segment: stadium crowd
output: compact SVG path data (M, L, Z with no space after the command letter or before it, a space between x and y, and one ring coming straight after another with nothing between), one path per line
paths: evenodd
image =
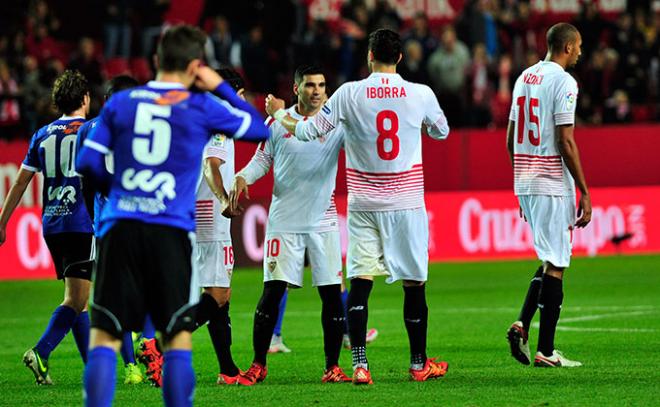
M403 78L431 85L454 127L498 127L506 124L514 80L522 70L538 61L545 53L544 34L548 25L534 20L529 2L518 0L470 0L453 23L433 26L422 13L405 22L387 1L350 0L344 3L339 22L309 21L308 1L246 1L230 7L224 2L206 2L199 24L208 34L207 61L213 67L228 63L243 72L253 97L259 99L269 92L288 93L288 81L294 68L301 63L315 63L326 69L331 90L346 81L363 77L366 70L367 33L378 27L387 27L400 31L404 39L404 57L400 69ZM0 16L0 138L26 138L40 126L54 119L56 114L48 97L53 80L67 68L76 68L87 77L94 89L92 111L97 112L102 101L102 86L107 79L121 73L130 73L143 83L150 79L153 71L151 58L157 38L168 25L164 18L172 0L109 0L79 1L31 0L27 9L21 0L3 1L3 12ZM584 36L583 54L575 72L581 92L577 114L580 122L592 124L659 120L658 106L660 61L660 14L654 13L649 1L628 1L628 11L613 18L603 18L594 2L586 3L574 22ZM76 15L95 15L85 20L76 19Z

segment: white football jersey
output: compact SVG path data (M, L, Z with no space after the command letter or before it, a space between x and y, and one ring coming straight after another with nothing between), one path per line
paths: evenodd
M516 195L575 196L575 186L574 181L559 152L555 126L563 125L573 125L577 101L578 89L576 80L558 64L550 61L539 61L538 63L526 69L515 82L509 119L514 122L514 189Z
M446 118L434 94L428 86L403 80L400 75L391 73L373 73L364 80L346 83L339 87L319 113L312 120L297 123L296 137L302 140L311 140L325 135L329 141L333 138L332 130L341 125L344 134L347 163L348 210L363 211L385 211L411 209L424 207L424 183L421 148L422 123L426 125L430 136L437 139L447 138L449 129Z
M231 239L230 231L231 223L230 219L222 216L222 205L210 188L206 180L203 175L203 164L202 166L199 185L198 183L196 202L196 240L200 242L209 242L227 240ZM203 160L209 157L214 157L225 161L220 167L220 171L222 178L225 191L229 191L233 182L234 172L234 143L233 139L220 134L213 136L206 146L203 155Z
M332 137L320 138L311 142L304 142L297 139L271 117L267 121L272 136L265 142L260 143L253 157L246 167L237 174L243 177L249 185L267 173L273 166L274 183L267 228L267 232L302 233L322 232L338 230L338 220L334 197L339 151L343 143L341 128L333 132ZM297 113L294 107L287 109L288 114L301 122L309 119Z

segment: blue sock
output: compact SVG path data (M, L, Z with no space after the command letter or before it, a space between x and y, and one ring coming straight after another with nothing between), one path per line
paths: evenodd
M124 333L122 340L122 345L120 351L123 361L125 365L130 363L135 364L135 358L133 344L132 336L132 332L129 331Z
M343 289L345 290L341 292L341 301L342 301L345 320L344 334L348 334L348 324L347 309L347 305L349 290L347 289Z
M88 362L85 369L83 378L84 386L83 399L86 407L104 407L112 405L114 394L116 378L116 355L113 349L106 347L96 347L89 352Z
M35 347L40 357L47 360L51 352L56 348L72 327L77 316L76 311L71 307L60 305L56 309L52 314L50 321L44 333Z
M288 288L284 293L279 305L279 313L278 318L275 325L273 334L277 336L281 336L281 334L283 319L286 308L287 301L288 295Z
M77 317L72 328L72 332L78 349L81 357L84 363L88 362L87 361L87 355L89 346L90 324L89 315L87 311L83 311Z
M193 400L195 384L195 376L192 364L192 352L189 350L171 350L164 353L163 380L163 396L166 407L173 406L180 407L193 405Z
M150 316L148 315L147 315L145 320L144 329L143 327L142 337L148 339L153 339L155 336L155 328L152 321Z

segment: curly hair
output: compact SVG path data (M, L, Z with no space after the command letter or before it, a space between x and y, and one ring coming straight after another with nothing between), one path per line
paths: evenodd
M85 95L89 95L90 89L87 79L77 70L67 70L56 79L53 86L51 98L54 105L58 110L64 114L69 114L80 108L83 104Z

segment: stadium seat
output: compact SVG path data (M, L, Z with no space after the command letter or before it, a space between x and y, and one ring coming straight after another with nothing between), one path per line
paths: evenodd
M107 60L104 65L103 69L107 78L111 78L118 75L131 73L129 67L128 60L124 58L117 57Z
M133 75L137 81L141 83L145 83L153 78L153 74L149 62L146 58L132 58L130 61L130 69Z

